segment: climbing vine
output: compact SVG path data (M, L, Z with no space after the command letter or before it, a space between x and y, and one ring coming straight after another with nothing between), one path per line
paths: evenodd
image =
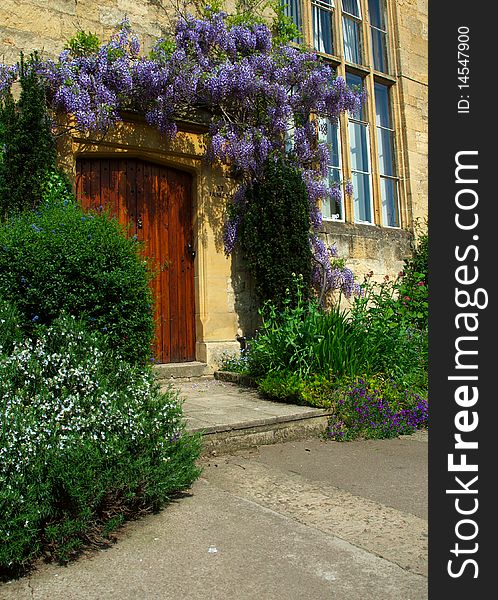
M170 37L158 41L148 55L142 54L139 40L126 19L107 43L97 44L94 36L80 32L64 49L57 60L36 60L31 66L45 83L48 104L55 113L71 113L81 131L105 132L119 121L123 110L136 110L144 114L147 121L169 139L175 138L182 115L193 108L205 111L209 116L206 157L209 162L227 164L240 185L234 201L243 202L245 191L264 179L267 161L284 160L299 173L307 192L310 226L310 245L315 256L313 275L315 282L330 289L336 289L340 278L334 278L330 261L334 254L317 238L322 219L318 203L332 197L339 199L342 195L339 185L330 187L327 180L329 152L327 145L317 141L317 117L329 118L334 123L343 111L356 112L363 100L361 94L348 88L344 79L335 76L332 68L319 60L315 54L288 42L295 32L280 10L271 24L257 19L235 18L216 8L206 7L199 18L188 13L177 17L175 29ZM225 249L228 255L236 245L240 212L229 211L235 218L228 218L225 227ZM0 97L6 93L19 75L17 66L0 65Z

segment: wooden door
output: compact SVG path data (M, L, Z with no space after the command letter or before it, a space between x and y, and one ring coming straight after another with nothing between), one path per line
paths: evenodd
M76 194L85 209L108 208L121 222L129 227L129 235L136 235L143 244L143 254L148 258L156 275L151 283L155 300L156 335L155 340L155 359L161 363L190 361L195 359L194 283L192 214L191 201L191 177L186 173L148 162L130 158L116 159L82 158L77 160Z

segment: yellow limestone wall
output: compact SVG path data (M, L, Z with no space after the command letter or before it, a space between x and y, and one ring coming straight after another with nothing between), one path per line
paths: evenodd
M73 176L77 154L113 154L121 152L189 171L194 175L194 228L197 238L197 255L195 260L197 360L216 366L223 351L237 352L239 348L234 335L250 333L254 326L254 301L250 284L238 262L232 272L232 261L224 256L221 237L224 205L231 192L231 182L222 172L209 169L202 162L202 134L197 131L183 131L173 143L167 144L155 130L140 122L129 122L120 125L99 142L80 137L68 136L61 142L61 161ZM133 28L139 35L144 49L148 50L156 39L171 29L174 0L3 0L0 4L0 62L13 64L17 61L21 50L28 54L35 49L41 51L44 57L56 58L69 38L81 29L95 33L103 40L107 39L126 14ZM400 92L399 112L401 125L400 135L404 156L402 168L407 192L408 222L427 217L427 151L428 125L427 26L428 0L390 0L394 24L397 72L396 77ZM336 242L341 255L348 258L348 263L359 277L372 269L379 278L384 274L394 275L401 269L403 258L409 254L410 233L406 231L344 223L328 223L323 232L329 244Z
M395 39L398 71L397 75L400 88L400 109L406 160L404 175L407 183L409 204L411 204L413 220L424 220L428 214L428 0L395 0L394 5Z

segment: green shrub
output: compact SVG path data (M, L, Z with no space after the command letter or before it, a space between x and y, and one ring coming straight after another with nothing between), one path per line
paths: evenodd
M43 188L47 173L56 165L56 146L51 130L51 123L46 104L46 92L43 82L32 67L37 61L36 54L25 63L21 55L20 74L21 94L17 102L10 92L0 99L0 146L3 150L0 154L0 220L10 213L35 208L42 202Z
M318 373L336 378L346 375L355 375L362 367L362 339L348 321L346 312L337 307L328 312L323 311L315 301L306 299L302 292L302 284L298 281L293 283L296 289L294 301L288 294L281 309L273 303L267 303L261 312L262 325L255 338L250 343L247 362L250 373L256 377L275 371L291 371L304 378Z
M272 400L287 402L298 404L304 404L302 394L305 388L305 382L299 374L291 371L273 371L268 373L258 381L258 389L263 396Z
M428 325L428 305L429 283L428 260L428 236L427 231L422 231L419 235L416 245L414 247L412 256L404 262L403 275L399 283L399 310L411 324L421 330L427 329Z
M370 439L389 438L404 434L409 434L420 428L428 426L428 404L426 399L411 391L402 388L393 380L383 375L366 378L357 378L335 392L334 413L330 419L327 433L329 437L337 441L344 441L359 438Z
M258 381L258 389L262 395L269 399L279 401L324 408L329 408L332 404L335 387L334 382L323 376L317 376L307 379L303 379L299 374L287 371L280 371L276 372L270 372Z
M239 228L239 246L250 273L254 277L256 291L262 303L269 301L280 307L290 294L294 302L294 295L293 277L297 274L302 276L304 293L308 296L311 286L312 256L309 237L310 227L309 204L306 188L301 175L289 164L281 160L277 161L269 160L267 166L264 180L256 183L247 190L243 215Z
M12 351L7 354L0 349L0 407L3 417L0 440L0 572L11 572L26 566L43 552L64 562L89 541L102 541L115 526L145 510L156 510L168 500L174 492L189 486L199 473L194 463L199 454L200 440L185 433L181 409L176 392L161 393L154 382L150 369L131 365L107 353L98 333L88 334L84 324L63 315L40 333L38 339L14 343Z
M19 314L16 308L10 303L0 298L0 350L9 355L15 342L21 341L22 337L22 333Z
M86 214L77 204L68 188L68 184L60 175L53 173L44 187L45 201L37 210L15 215L0 226L0 297L10 302L19 312L23 329L29 333L36 324L49 325L64 312L83 320L88 328L105 334L110 347L127 360L143 362L149 360L154 329L151 292L149 287L147 266L140 255L140 246L135 240L127 237L124 230L117 221L106 214Z
M375 283L367 277L363 285L364 294L354 300L350 308L350 321L362 339L362 353L364 358L362 366L355 374L364 373L368 374L383 373L391 376L407 388L415 385L416 389L427 389L428 353L428 341L427 330L419 330L401 308L399 297L399 280L391 281L387 278L381 283Z

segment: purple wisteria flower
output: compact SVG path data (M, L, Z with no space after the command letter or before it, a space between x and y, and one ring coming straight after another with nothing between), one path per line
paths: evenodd
M178 130L177 119L194 108L207 111L211 122L207 139L206 158L211 162L218 161L230 167L243 187L263 177L268 158L286 155L302 176L308 193L311 225L314 232L318 231L322 222L320 202L342 202L341 186L327 183L329 152L327 145L317 141L316 116L336 122L342 111L357 112L364 100L363 94L350 89L343 78L334 76L332 69L314 54L293 46L274 43L270 28L263 24L238 24L230 27L226 13L206 8L201 19L188 14L179 17L171 39L159 40L148 57L140 55L140 43L126 18L118 31L95 52L84 56L74 55L67 49L60 54L58 61L38 60L33 66L47 84L47 98L54 113L73 114L78 128L84 131L105 132L119 121L123 110L136 110L143 113L148 123L170 139L176 136ZM311 245L318 263L324 268L329 289L341 288L346 296L358 290L350 272L332 267L329 250L324 250L312 235ZM0 65L0 95L9 89L18 76L17 67ZM229 254L236 246L238 222L232 218L225 227L225 249ZM349 181L344 192L351 194Z

